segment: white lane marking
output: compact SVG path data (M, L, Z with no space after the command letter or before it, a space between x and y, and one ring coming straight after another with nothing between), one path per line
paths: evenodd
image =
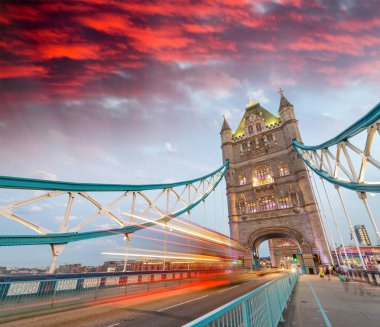
M116 323L108 326L106 327L112 327L120 325L120 323Z
M219 291L218 293L221 293L232 289L240 286L241 285L237 285L232 287Z
M205 295L201 297L200 297L187 301L171 306L158 310L156 311L159 312L164 311L168 309L176 307L184 304L198 300L209 296L210 295Z
M187 301L181 303L168 307L155 311L158 312L164 311L168 309L182 305L199 299L204 298L210 295L206 295L204 296ZM244 284L253 283L251 282L256 282L260 279L264 279L266 277L262 276L260 277L258 277L251 281L237 285L233 287L229 288L225 290L219 291L221 292L226 291L233 288L240 286ZM108 327L110 327L109 325Z
M242 284L246 284L256 282L259 280L265 279L263 278L258 278L256 279Z

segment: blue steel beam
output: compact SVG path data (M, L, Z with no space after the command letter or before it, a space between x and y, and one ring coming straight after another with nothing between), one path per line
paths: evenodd
M308 160L302 154L301 150L310 151L322 150L345 141L363 131L380 120L380 103L379 103L365 115L335 137L319 145L313 146L308 146L300 143L294 139L292 144L300 157L307 165L310 169L322 178L333 184L358 192L367 192L380 193L380 183L360 183L352 181L346 181L338 178L332 177L329 173L322 169L318 169Z
M202 180L206 179L228 167L228 159L224 165L211 173L205 176L191 180L174 183L162 184L133 185L125 184L108 184L86 183L81 183L58 181L34 179L17 177L4 176L0 176L0 188L22 189L39 190L59 191L76 192L100 192L123 191L123 192L130 191L141 191L163 189L172 188L195 183Z
M319 170L314 166L305 158L303 156L298 146L299 143L293 139L293 144L297 152L301 158L307 165L310 169L322 178L335 185L341 186L348 189L358 192L365 192L380 193L380 183L366 183L348 182L341 179L336 178L332 177L324 170Z
M353 137L373 124L380 119L380 103L379 103L365 115L358 120L342 132L335 137L319 145L313 146L308 146L300 143L293 139L293 144L299 148L306 150L319 150L324 149L337 144L343 141Z
M222 173L214 184L212 188L196 201L190 205L174 213L159 219L154 222L150 222L137 225L128 226L120 228L96 231L82 232L54 233L50 233L43 235L0 235L0 246L36 245L59 244L65 244L73 242L95 238L111 236L123 234L130 234L142 229L153 226L157 223L162 223L179 216L191 210L207 198L220 182L224 176L228 168L229 164L228 159L224 165L212 173L200 178L189 181L169 184L157 184L152 186L162 185L167 187L162 188L169 188L168 186L174 187L173 185L179 186L186 185L208 178L220 172ZM57 182L62 184L60 185L74 184L79 186L79 183L75 183ZM25 184L20 187L11 187L14 188L23 188L30 189ZM84 184L87 185L96 185L101 186L105 184ZM150 187L153 185L141 185L141 187ZM42 188L44 190L56 190L58 189ZM145 188L140 190L153 189L151 188ZM71 188L66 191L73 191ZM51 181L42 181L46 183ZM116 191L114 189L107 191ZM44 187L47 185L40 185ZM123 189L125 192L127 189Z

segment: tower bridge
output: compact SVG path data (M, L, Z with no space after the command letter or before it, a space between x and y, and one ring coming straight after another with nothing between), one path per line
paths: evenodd
M265 108L257 101L250 100L235 131L233 132L225 116L220 134L223 165L207 175L190 180L169 184L135 185L79 183L30 179L19 177L0 176L0 188L21 191L23 195L36 190L40 193L0 205L0 219L12 221L32 231L28 234L15 234L1 230L0 247L50 245L53 260L48 271L53 274L57 258L69 243L105 237L125 238L125 252L111 254L125 259L124 271L112 273L62 275L52 274L32 276L0 276L0 319L15 319L12 315L62 308L66 305L96 305L105 299L110 302L122 300L129 304L130 297L138 296L146 300L143 305L153 305L158 324L169 325L176 313L161 315L172 310L185 310L186 316L179 323L189 322L187 326L221 325L226 326L275 326L283 320L286 306L301 302L300 294L315 304L313 310L327 326L332 326L328 316L335 322L341 319L340 311L330 304L327 316L316 293L328 302L332 295L327 288L313 277L319 270L321 265L334 265L344 279L354 280L360 285L367 283L366 308L365 317L378 322L376 309L380 276L361 249L340 188L344 188L358 194L356 198L366 214L361 220L369 222L380 245L377 212L372 212L367 197L368 193L380 193L378 152L373 151L378 144L380 131L380 104L335 137L317 146L304 145L299 131L295 108L280 89L280 103L276 115ZM206 211L203 225L193 221L192 216L197 208L211 202L216 207L215 191L224 177L226 184L230 237L206 227ZM42 201L50 201L59 197L66 199L65 212L57 230L53 230L49 225L34 221L21 209ZM259 270L259 246L269 240L272 266L279 266L282 258L292 256L299 264L304 276L299 279L298 274L276 270ZM325 184L333 185L357 250L358 258L357 262L349 258L335 211ZM160 237L144 236L144 240L163 243L162 251L156 245L144 253L131 253L128 246L131 236L156 228ZM157 271L126 271L128 252L130 257L162 259ZM336 277L329 285L339 297L340 308L346 305L345 301L355 301L357 290L362 291L362 285L350 294L342 288ZM72 221L71 211L79 201L84 201L95 209L80 222ZM116 227L93 229L93 222L101 216L107 217ZM297 313L299 321L311 321L309 308ZM111 201L100 201L94 194L101 192L113 196ZM355 136L364 134L365 144L361 147L355 144ZM138 308L133 307L143 325L148 320ZM165 260L175 260L179 269L171 269ZM156 293L165 290L171 296L159 295L154 299ZM367 175L368 167L372 167L377 174ZM341 245L338 252L336 245L335 232ZM316 182L314 175L321 179L322 190ZM363 325L361 320L350 316L350 320ZM297 284L292 303L288 301Z
M311 186L306 167L293 146L293 140L302 141L294 108L280 89L280 101L277 116L261 106L259 102L251 100L247 105L243 116L235 132L231 129L225 117L221 131L223 160L229 160L230 165L226 175L229 218L231 237L240 241L246 247L245 264L247 268L258 267L258 249L261 243L267 240L280 239L288 239L297 245L291 249L299 257L305 272L315 273L319 263L326 264L331 262L327 243ZM277 267L281 258L289 249L278 248L273 251L274 243L271 241L271 260Z

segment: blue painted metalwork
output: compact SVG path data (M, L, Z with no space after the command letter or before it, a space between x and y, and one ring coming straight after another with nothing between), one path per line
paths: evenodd
M355 122L342 132L335 137L319 145L313 146L309 146L299 143L294 140L293 143L295 145L299 148L306 150L317 150L327 148L334 145L338 144L340 142L351 138L367 128L369 126L373 124L380 119L380 103L379 103L365 115Z
M326 171L318 169L311 164L307 159L303 157L299 147L300 143L293 139L293 145L298 154L311 170L324 179L333 184L358 192L365 192L380 193L380 183L365 183L349 182L339 179L331 177Z
M134 185L122 184L108 184L86 183L79 183L60 181L45 180L14 177L4 176L0 176L0 188L13 188L20 189L43 190L81 192L92 192L131 191L137 191L154 190L172 188L192 184L210 177L223 170L223 176L229 164L227 159L223 166L222 166L208 175L191 180L183 181L175 183L161 184Z
M258 288L226 304L203 316L183 326L186 327L221 326L242 326L246 327L255 326L265 326L274 327L278 325L282 318L282 314L293 290L298 278L298 274L288 274L273 280Z
M145 185L138 186L124 185L120 185L118 191L137 190L127 187L136 187L140 190L150 190L155 189L159 185L163 188L168 188L190 184L210 177L220 172L221 173L218 179L214 184L212 188L196 201L190 205L176 212L152 222L112 229L96 231L82 232L54 233L50 233L43 235L0 235L0 246L38 245L46 244L66 244L72 242L102 237L133 233L139 230L155 225L155 223L164 223L191 210L207 198L218 185L224 176L228 168L229 163L227 159L224 165L212 173L202 177L189 181L167 184ZM51 188L54 184L48 184L54 181L41 181L47 184L35 184L34 181L25 183L20 179L18 184L13 184L12 188L27 188L49 190L57 190L74 191L78 189L89 191L90 189L96 191L116 191L115 185L105 184L82 184L76 183L58 182L57 186L62 188L57 189ZM75 184L77 188L73 189L66 189L70 184ZM0 187L11 187L2 180ZM89 188L89 185L93 185L94 189Z
M145 285L148 287L141 290L149 289L149 284L156 283L162 283L164 288L168 288L179 285L182 280L186 279L188 283L199 280L208 275L210 271L188 270L166 270L164 271L122 272L106 273L58 274L26 275L18 276L6 275L0 276L0 318L2 314L19 313L24 310L36 309L57 306L61 303L69 303L86 302L105 297L125 295L129 292L128 287L131 285ZM218 273L225 272L225 270L212 270L210 272Z
M301 150L310 151L322 150L332 146L336 145L353 137L375 123L380 120L380 102L376 106L365 115L335 137L319 145L313 146L308 146L300 143L296 140L293 140L293 145L298 154L311 170L324 179L333 184L358 192L367 192L380 193L380 183L360 183L352 181L347 181L330 176L329 173L322 169L318 169L308 160L303 155Z

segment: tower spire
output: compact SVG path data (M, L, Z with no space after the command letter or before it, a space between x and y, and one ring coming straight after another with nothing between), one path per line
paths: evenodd
M279 90L280 97L281 95L279 109L280 112L283 108L288 107L293 107L293 106L288 100L285 96L284 93L284 91L281 87Z
M224 119L221 131L221 133L226 130L231 130L230 126L229 125L225 115L223 114Z

